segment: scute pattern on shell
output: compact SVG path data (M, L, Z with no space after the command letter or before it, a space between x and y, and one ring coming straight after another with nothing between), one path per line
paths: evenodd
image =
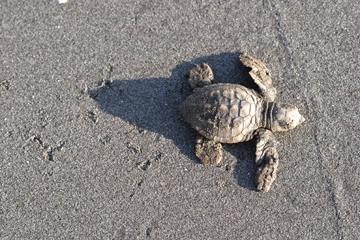
M254 92L240 85L226 84L215 84L196 89L195 93L189 96L180 107L180 109L184 116L186 121L190 123L199 133L208 138L218 142L229 143L233 143L243 141L249 133L258 128L257 118L259 118L260 110L256 108L262 107L261 106L262 99Z

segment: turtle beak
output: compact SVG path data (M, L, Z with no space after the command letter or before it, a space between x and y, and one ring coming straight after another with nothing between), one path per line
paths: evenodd
M302 123L305 121L305 118L302 116L299 123L301 124Z

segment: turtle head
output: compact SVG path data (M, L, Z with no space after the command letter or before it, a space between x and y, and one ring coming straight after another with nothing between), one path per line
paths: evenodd
M289 104L281 104L275 103L274 106L272 114L272 123L271 127L272 131L286 131L294 128L298 125L305 121L304 117L300 115L299 111L298 111L297 107L294 106Z

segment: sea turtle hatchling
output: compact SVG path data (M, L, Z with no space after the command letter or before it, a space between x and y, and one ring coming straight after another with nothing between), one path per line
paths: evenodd
M196 66L190 71L189 82L195 92L187 98L180 107L180 109L186 121L196 130L200 133L196 141L196 156L200 159L203 164L217 164L222 160L223 150L221 143L234 143L247 141L256 136L256 156L255 163L257 166L257 170L255 182L258 190L265 192L269 191L271 185L276 177L276 172L278 165L278 154L276 148L276 141L272 133L275 131L286 131L294 128L305 120L300 114L295 106L288 104L282 104L274 102L276 91L272 85L272 81L270 72L262 62L246 54L242 54L239 58L242 63L247 67L252 68L249 73L259 88L259 93L253 90L237 84L228 84L224 83L212 84L214 78L211 68L205 63Z

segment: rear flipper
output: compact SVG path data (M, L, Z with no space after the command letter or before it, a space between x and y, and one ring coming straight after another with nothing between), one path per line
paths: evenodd
M221 144L212 140L207 139L199 135L196 140L196 155L204 165L215 165L221 162L221 161L223 157L223 148Z
M212 71L209 65L205 63L200 64L202 65L197 65L190 71L189 80L188 80L190 84L193 89L200 88L206 85L212 84L214 79L214 76Z
M276 173L278 165L278 154L276 148L276 141L271 131L262 129L258 132L256 148L256 158L255 162L258 167L255 180L258 190L264 192L268 192L273 182L276 178Z

